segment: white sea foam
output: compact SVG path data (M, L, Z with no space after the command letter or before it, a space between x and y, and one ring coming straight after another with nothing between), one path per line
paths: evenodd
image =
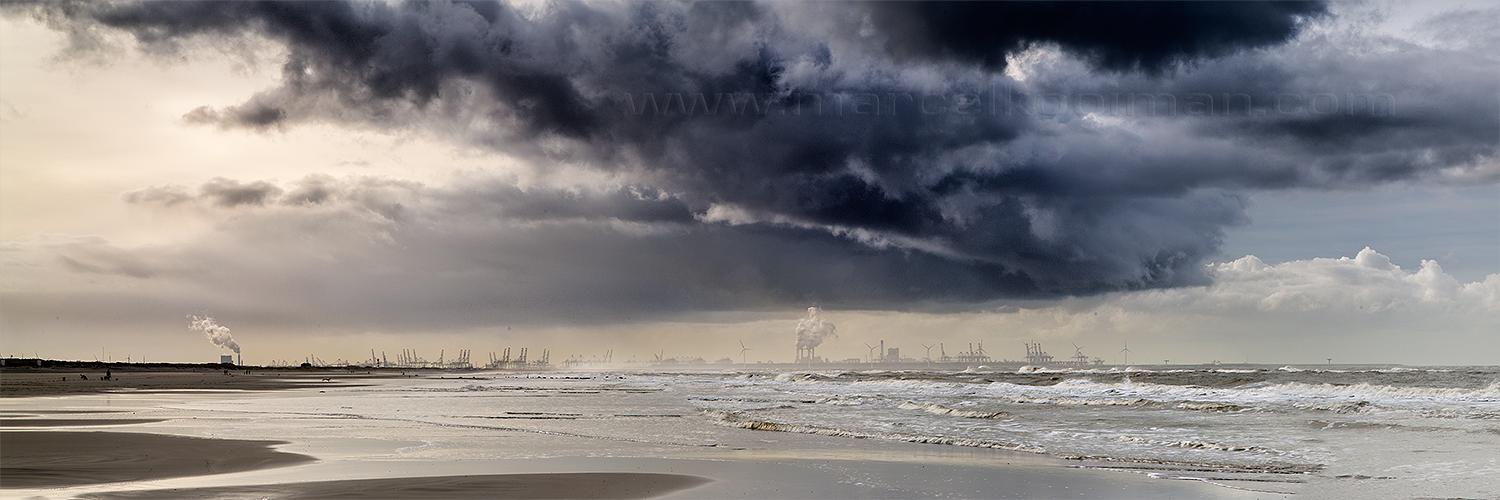
M1180 409L1199 411L1224 412L1235 412L1247 410L1251 408L1243 406L1226 403L1212 402L1200 402L1186 401L1178 404L1176 407Z
M1221 443L1192 440L1164 441L1130 436L1116 436L1117 441L1155 446L1195 449L1208 449L1233 452L1263 452L1279 454L1285 454L1281 451L1257 446L1244 446L1221 444Z
M1500 402L1500 382L1492 383L1486 387L1474 389L1447 387L1404 387L1363 383L1343 385L1323 383L1287 382L1271 384L1257 383L1235 388L1214 388L1134 382L1094 382L1087 379L1070 379L1051 386L1025 386L1002 382L989 383L989 391L993 393L1011 394L1020 393L1025 397L1036 398L1038 394L1046 394L1055 398L1093 398L1105 395L1134 396L1128 399L1147 399L1161 402L1183 399L1205 398L1229 402L1264 401L1268 399L1294 401L1300 398L1335 398L1451 401L1458 402Z
M862 400L858 398L834 397L824 398L817 401L817 403L838 406L857 406L863 404Z
M906 409L921 410L938 415L949 415L967 418L991 419L1000 418L1007 418L1011 416L1009 413L1000 411L979 411L955 409L932 403L921 404L908 401L900 404L897 408Z
M1142 406L1156 403L1150 399L1140 398L1123 399L1113 398L1064 397L1034 397L1014 395L1003 397L1013 403L1030 404L1043 404L1090 406Z

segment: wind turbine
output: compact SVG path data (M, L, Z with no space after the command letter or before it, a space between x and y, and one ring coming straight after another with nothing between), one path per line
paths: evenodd
M920 344L926 349L926 357L927 361L931 362L930 351L931 347L934 347L935 345Z
M868 343L864 343L869 349L868 358L870 363L874 362L873 354L877 348L876 346L873 346Z
M754 349L749 348L744 345L742 339L738 342L740 342L742 349L740 353L742 357L742 364L746 364L746 351Z
M1124 353L1125 365L1129 366L1128 359L1128 353L1133 352L1128 349L1128 341L1125 342L1125 348L1119 352Z
M1071 343L1075 348L1075 356L1073 356L1078 365L1087 365L1087 356L1082 354L1081 350L1081 346L1079 346L1075 343Z

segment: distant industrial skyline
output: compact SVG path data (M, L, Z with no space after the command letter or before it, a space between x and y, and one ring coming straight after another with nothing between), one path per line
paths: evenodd
M0 23L0 356L209 362L241 346L247 365L305 358L361 360L378 351L460 352L549 351L554 363L572 356L650 359L655 353L791 363L802 349L824 359L867 358L881 340L915 358L928 345L982 343L994 358L1020 359L1031 341L1066 359L1076 343L1110 364L1128 340L1133 362L1497 364L1500 334L1500 9L1483 2L982 3L688 2L504 3L140 3L7 5Z

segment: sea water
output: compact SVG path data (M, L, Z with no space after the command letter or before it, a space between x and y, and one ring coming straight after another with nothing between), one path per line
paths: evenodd
M1247 493L1304 498L1500 498L1500 367L1415 368L1059 369L993 370L981 368L961 371L896 370L848 371L699 370L671 371L648 369L583 372L487 372L357 381L361 386L339 385L336 377L324 388L239 394L183 393L66 397L52 401L84 407L113 396L117 406L148 409L131 414L173 419L126 430L291 441L280 449L325 458L326 465L242 473L239 483L327 479L349 463L372 464L352 476L383 470L414 472L408 464L434 464L421 474L465 472L463 463L544 463L569 457L669 457L713 460L752 456L810 459L855 455L864 460L921 462L958 467L997 461L996 456L1036 457L1030 465L1074 469L1084 478L1105 475L1164 484L1191 481L1238 498ZM986 497L986 490L899 489L895 485L875 491L900 491L919 496ZM178 487L221 482L207 476L154 483ZM858 486L882 479L850 469L847 482ZM861 496L860 490L825 490L831 495Z
M761 430L1005 449L1066 458L1078 467L1107 469L1257 491L1299 493L1332 498L1500 498L1500 372L1495 368L1438 368L1302 369L1287 367L1260 369L1104 370L1027 370L1023 372L960 372L890 371L671 376L655 378L665 385L696 384L694 399L706 417L722 425Z

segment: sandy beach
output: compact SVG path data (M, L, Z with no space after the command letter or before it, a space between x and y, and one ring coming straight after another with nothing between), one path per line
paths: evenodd
M122 499L227 498L319 499L324 498L448 499L453 498L907 498L935 496L973 498L1280 498L1192 481L1163 481L1139 474L1077 469L1053 458L1007 451L747 430L710 424L675 394L651 390L595 390L585 378L519 374L490 390L474 390L475 378L350 376L334 373L226 376L221 372L115 372L115 385L73 383L42 373L5 374L0 456L0 487L6 497ZM568 418L510 419L511 415L543 414Z

